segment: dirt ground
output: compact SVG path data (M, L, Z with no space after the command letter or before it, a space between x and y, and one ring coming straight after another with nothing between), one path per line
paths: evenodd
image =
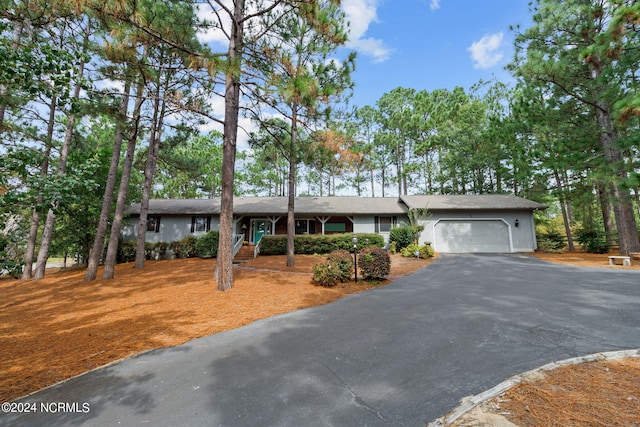
M195 338L235 328L273 315L331 302L350 294L389 284L394 279L430 264L432 260L407 259L394 254L390 278L380 283L352 282L328 288L312 285L311 266L325 259L323 256L296 256L296 268L288 269L282 256L262 256L236 269L234 287L229 291L217 292L212 278L216 260L191 259L147 262L143 270L134 269L132 263L117 265L115 280L84 282L84 269L49 271L44 279L37 281L0 280L0 347L3 356L0 360L0 402L9 401L95 368L147 350L178 345ZM578 367L565 368L569 376L558 380L564 387L555 386L551 377L529 384L529 388L500 396L501 401L485 404L489 418L466 420L464 425L507 425L493 423L491 415L502 417L506 411L510 420L518 425L601 425L640 426L640 391L637 379L640 374L640 363L630 359L621 363L621 369L601 368L601 362L580 365L586 372L587 380L578 380ZM583 266L609 267L606 255L576 254L534 254L543 259ZM597 407L594 421L585 422L584 405ZM622 390L624 400L613 403L612 389ZM630 267L610 267L622 269L640 269L640 260ZM582 404L577 408L568 404L572 399ZM569 415L559 415L560 408L568 408ZM619 384L613 387L605 387L600 384ZM546 422L555 419L561 422Z

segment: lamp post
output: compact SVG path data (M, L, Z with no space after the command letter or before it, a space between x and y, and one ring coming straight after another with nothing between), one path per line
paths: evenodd
M354 233L352 240L353 244L354 252L354 272L355 282L357 283L358 280L357 275L357 241L358 243L357 235Z

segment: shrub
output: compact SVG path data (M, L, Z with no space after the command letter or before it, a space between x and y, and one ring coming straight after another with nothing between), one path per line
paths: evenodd
M395 227L390 230L389 239L390 244L395 242L395 250L400 251L410 245L414 242L414 232L411 226L401 226L399 227Z
M592 229L582 229L577 232L576 238L586 252L601 254L608 253L611 246L609 240L604 232Z
M0 262L0 276L6 274L16 279L21 277L23 271L24 263L15 262L15 261L7 259L2 259Z
M124 240L120 239L119 241L117 254L116 257L116 263L123 263L130 262L135 260L136 252L136 247L137 243L136 240Z
M150 260L163 259L169 247L169 244L165 242L157 242L153 243L145 243L145 259ZM135 258L135 243L134 245L134 260Z
M423 245L421 246L417 244L413 243L405 248L401 251L401 255L405 257L415 257L417 252L421 258L427 258L435 256L435 250L428 244Z
M358 264L363 278L368 280L383 279L389 274L390 270L391 260L388 252L383 249L376 246L371 246L363 249L358 256Z
M538 238L538 246L542 251L552 253L558 253L562 252L565 247L565 239L563 235L556 231L550 231L547 233L541 234Z
M117 263L123 263L135 261L137 242L136 240L119 240L118 250L116 258ZM145 242L145 259L149 260L158 259L163 259L170 245L166 242Z
M172 250L177 258L190 258L196 256L197 250L197 236L189 235L180 240L172 242L170 246Z
M354 268L354 264L352 255L348 251L344 250L337 250L330 253L327 258L327 264L334 266L337 270L339 275L338 278L339 281L344 282L348 281L351 279Z
M0 222L0 233L3 231L8 234L0 234L0 270L0 276L6 274L14 278L18 278L22 275L22 271L24 266L24 253L18 249L22 246L17 234L12 232L12 227L8 227L3 223Z
M260 255L282 255L286 254L286 235L266 235L261 238L260 244Z
M329 287L335 286L339 280L340 276L340 272L337 266L333 264L325 263L319 263L314 265L312 269L313 273L313 281L318 284L322 286Z
M327 254L333 251L341 249L351 252L353 248L352 238L354 234L348 233L341 234L321 235L301 235L295 236L294 243L294 250L296 254ZM286 254L286 235L270 235L263 237L260 246L260 253L263 255L282 255ZM384 247L384 239L381 235L370 233L357 233L358 241L358 250L365 246L372 245Z
M205 257L205 258L217 256L219 237L219 231L212 230L202 235L197 238L196 247L196 255L200 257Z

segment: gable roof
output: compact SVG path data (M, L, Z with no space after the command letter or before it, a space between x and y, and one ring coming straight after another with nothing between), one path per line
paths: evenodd
M401 196L401 199L409 209L420 209L425 208L431 211L444 210L537 210L547 209L547 206L519 197L513 195L493 194L484 194L482 195L423 195Z

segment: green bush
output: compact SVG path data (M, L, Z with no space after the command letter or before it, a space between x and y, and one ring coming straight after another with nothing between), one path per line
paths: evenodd
M146 242L145 245L145 259L150 260L163 259L169 247L169 244L165 242L154 242L156 243ZM134 260L135 258L135 241L134 243Z
M123 263L130 262L135 260L136 252L136 244L137 246L136 240L124 240L120 239L119 242L118 249L116 257L116 263Z
M395 250L400 251L410 245L414 242L414 232L411 226L400 226L399 227L395 227L390 230L389 239L390 244L395 243Z
M383 279L389 274L390 270L391 260L388 252L381 248L376 246L371 246L363 249L358 256L358 265L363 278L368 280Z
M333 251L341 249L351 252L353 249L352 239L354 234L348 233L341 234L321 235L299 235L294 237L294 250L296 254L327 254ZM263 255L282 255L286 254L286 235L269 235L263 237L260 246L260 253ZM380 247L384 247L384 238L380 235L372 233L357 233L358 241L358 251L365 246L373 245Z
M16 262L12 260L6 259L2 259L0 262L0 276L7 274L13 278L17 279L21 277L23 271L24 263Z
M124 240L120 239L116 259L117 263L123 263L135 261L137 242L136 240ZM163 259L170 245L166 242L145 242L145 259L150 260L159 259Z
M8 236L0 234L0 275L7 274L15 278L20 278L24 266L23 255L14 249L19 246L16 239L11 235ZM3 228L4 224L0 223L0 230Z
M336 267L339 275L338 280L342 282L347 282L352 278L354 270L354 264L352 255L348 251L340 249L342 250L337 250L330 253L327 258L327 264L329 264Z
M212 230L202 235L197 238L196 249L196 256L208 258L217 256L219 237L219 231Z
M266 235L261 238L260 244L260 255L282 255L286 254L286 236L280 235Z
M435 256L435 250L428 244L427 244L421 246L417 244L413 243L405 248L401 251L401 255L405 257L416 257L416 251L421 258L427 258Z
M197 250L197 236L189 235L180 240L172 242L170 246L177 259L178 258L190 258L196 256Z
M603 254L608 253L611 246L606 234L604 232L592 229L582 229L578 230L576 238L586 252L592 253Z
M318 284L322 286L329 287L335 286L338 282L341 275L339 269L336 264L323 263L319 263L314 265L312 269L313 273L313 281Z
M565 247L565 239L563 235L558 232L554 231L550 231L547 233L541 234L538 238L538 248L544 252L555 253L561 253Z

